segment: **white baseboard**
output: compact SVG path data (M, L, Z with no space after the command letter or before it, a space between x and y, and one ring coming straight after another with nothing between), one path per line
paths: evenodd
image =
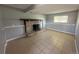
M7 43L13 40L20 38L25 36L25 34L21 35L20 35L16 37L6 40L4 47L4 53L5 55L7 44Z
M19 35L16 37L6 40L6 36L5 39L6 41L4 45L4 53L5 55L7 44L8 42L14 40L25 36L25 34L20 34L22 35ZM20 27L24 27L24 25L11 25L13 26L9 26L1 28L0 27L1 30L5 30L9 28L13 28Z
M76 35L73 33L67 32L54 29L50 28L46 28L46 29L53 30L60 32L67 33L67 34Z
M20 38L25 36L25 34L21 35L20 35L16 37L6 40L6 42L7 42Z
M75 41L75 44L76 54L78 54L78 50L76 41L76 37L74 41Z
M76 37L74 41L75 44L76 54L78 54L78 50L76 42ZM62 32L70 34L75 35L75 34L67 32L61 31L58 32ZM46 29L53 30L57 31L59 30L48 28Z
M4 55L6 53L6 49L7 45L8 42L5 42L4 49Z

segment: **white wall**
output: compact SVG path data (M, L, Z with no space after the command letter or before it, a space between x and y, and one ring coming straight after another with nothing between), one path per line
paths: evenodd
M3 21L2 16L2 9L0 9L0 54L3 53L4 53L4 47L5 39L5 35L3 27L3 24L2 19ZM0 6L0 8L1 8L1 7Z
M22 21L18 19L25 18L29 18L36 19L40 19L45 20L45 16L43 15L39 15L27 13L22 12L11 8L7 7L0 6L0 53L3 53L4 51L4 47L5 41L10 39L21 36L25 34L24 29L23 21ZM4 29L5 30L2 30L2 26ZM3 21L3 26L2 24ZM4 40L4 43L1 42L3 42Z
M2 25L2 9L0 9L0 28Z
M3 7L3 12L4 10L3 15L3 20L4 18L3 22L4 20L4 26L6 30L5 29L7 36L6 34L6 39L10 39L17 36L22 35L24 34L24 30L23 21L19 20L22 18L24 18L29 19L27 18L34 19L40 19L45 20L45 17L42 15L38 15L34 14L26 13L19 11L17 11L17 10L5 7Z
M30 19L28 18L33 19L39 19L43 20L43 28L45 28L45 22L46 18L45 15L37 14L35 14L27 12L28 13L24 13L22 17L23 18L25 18Z
M6 40L11 39L15 37L20 36L24 34L24 30L23 27L24 29L23 22L19 20L21 18L22 14L22 12L18 11L17 10L5 7L2 7L3 11L3 22L5 29Z
M79 54L79 12L78 10L78 14L76 26L75 36L76 42L78 52Z
M67 12L59 13L55 14L47 15L46 20L46 28L49 28L54 29L58 31L64 32L72 34L75 34L75 27L77 15L77 11L73 11L71 12ZM61 15L68 15L68 23L66 24L58 23L54 23L54 16L56 16L56 15L60 16Z

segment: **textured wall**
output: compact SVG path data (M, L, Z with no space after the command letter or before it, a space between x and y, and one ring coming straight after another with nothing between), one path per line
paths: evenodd
M63 32L67 32L73 34L75 34L75 27L77 14L77 11L73 11L71 12L58 13L56 14L47 15L46 20L46 28L49 28L57 30ZM61 15L68 15L68 23L67 24L63 24L59 23L60 24L54 23L54 16L56 16L56 15L60 16Z

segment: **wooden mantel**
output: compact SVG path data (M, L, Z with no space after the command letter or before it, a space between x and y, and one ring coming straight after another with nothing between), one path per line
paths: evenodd
M43 20L37 19L21 19L19 20L30 21L41 21Z
M27 34L27 26L26 25L28 25L26 24L27 21L43 21L39 19L19 19L22 20L24 22L25 33ZM43 22L42 23L43 23ZM43 25L43 24L42 24Z

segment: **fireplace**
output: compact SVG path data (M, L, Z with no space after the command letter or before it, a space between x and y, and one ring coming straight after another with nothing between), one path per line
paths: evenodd
M39 31L40 29L40 24L33 24L33 31Z
M42 29L43 25L43 21L39 19L19 19L22 20L24 23L24 28L26 35L27 35L33 32L34 31L38 31Z

